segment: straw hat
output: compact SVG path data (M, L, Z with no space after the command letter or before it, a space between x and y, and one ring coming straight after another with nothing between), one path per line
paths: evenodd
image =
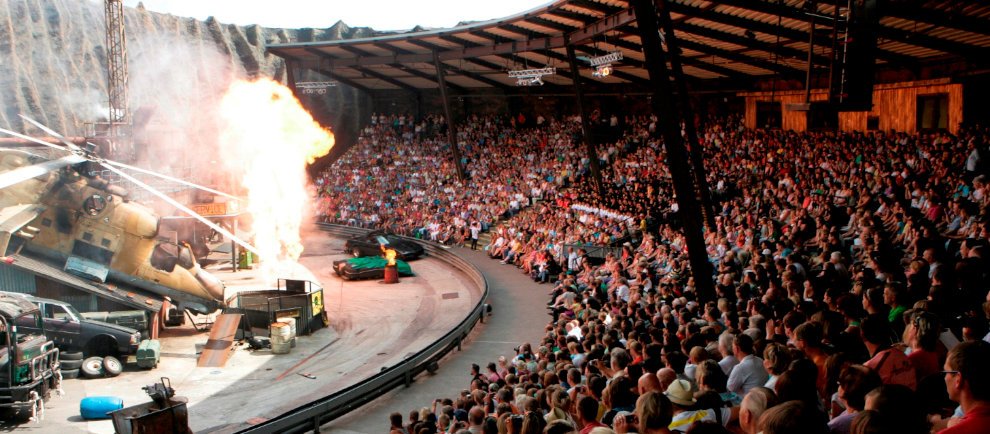
M694 405L696 401L694 398L691 385L687 380L681 379L677 379L669 385L665 393L672 403L682 406L690 406Z

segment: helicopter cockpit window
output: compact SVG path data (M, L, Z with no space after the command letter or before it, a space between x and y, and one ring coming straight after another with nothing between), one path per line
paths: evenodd
M188 269L192 269L195 265L195 261L194 256L189 245L184 243L179 247L178 265L184 268Z
M84 209L89 215L96 216L105 208L108 200L101 195L97 194L94 194L88 198L84 202Z
M177 245L170 243L162 242L157 245L153 251L150 259L151 265L160 270L167 272L172 272L176 265L186 269L191 269L195 267L196 263L195 258L188 244Z

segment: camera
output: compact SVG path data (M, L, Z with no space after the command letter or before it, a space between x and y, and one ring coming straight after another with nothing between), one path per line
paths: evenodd
M635 424L636 422L636 415L634 414L628 414L624 416L625 418L625 422L628 424Z
M514 352L517 354L519 354L520 350L520 348L521 347L517 346L513 348Z

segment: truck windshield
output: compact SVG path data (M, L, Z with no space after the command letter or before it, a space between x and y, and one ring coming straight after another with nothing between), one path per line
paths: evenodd
M43 327L40 314L38 310L26 313L15 318L13 322L17 329L17 338L18 342L22 342L28 335L35 334L42 334Z

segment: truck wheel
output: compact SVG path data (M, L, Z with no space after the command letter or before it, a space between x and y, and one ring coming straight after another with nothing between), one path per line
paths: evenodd
M61 373L63 379L77 379L80 373L80 369L75 369L69 370L63 369L62 368Z
M110 377L114 377L119 376L123 369L122 363L116 357L108 356L103 358L102 365L106 376Z
M76 370L80 369L83 363L83 360L60 360L60 366L63 372L67 370Z
M85 359L81 367L82 374L87 378L96 378L104 376L103 357L91 357L86 359Z
M75 361L84 359L82 351L67 351L65 352L60 352L59 357L59 361Z

